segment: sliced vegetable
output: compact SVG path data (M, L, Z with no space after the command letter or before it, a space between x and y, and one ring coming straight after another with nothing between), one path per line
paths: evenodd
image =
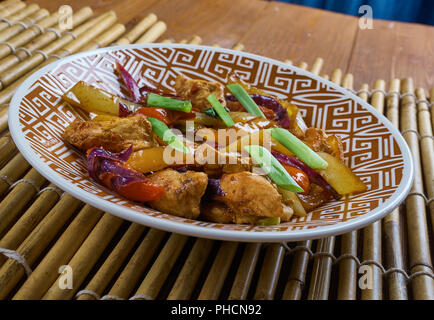
M290 120L288 114L288 112L278 101L271 97L263 95L257 94L248 94L257 105L267 108L271 110L275 113L277 117L277 121L281 127L285 128L289 128L290 124ZM233 95L226 95L225 97L226 101L236 101L237 98Z
M283 154L278 152L272 151L273 156L279 161L289 165L297 168L305 172L308 176L311 181L312 182L318 185L327 191L333 197L338 200L342 197L340 195L319 173L312 169L301 161L297 159Z
M139 87L137 83L128 71L126 71L124 67L117 61L116 62L116 70L124 83L125 84L130 95L133 101L134 102L139 104L143 102L143 98Z
M257 116L265 117L263 113L253 99L252 99L241 85L237 83L235 83L227 85L227 87L231 92L244 107L248 112L253 114Z
M166 108L172 110L180 111L188 113L192 111L192 105L190 101L179 100L171 98L158 95L154 93L148 93L147 98L147 105L154 107Z
M261 167L266 173L270 178L274 182L283 189L296 192L305 192L294 180L288 173L284 168L265 147L255 145L245 146L244 148L250 155Z
M211 107L211 108L206 109L201 112L205 113L207 115L215 118L219 116L218 115L214 109L214 108ZM230 110L226 107L223 108L228 112L230 112Z
M268 130L260 130L254 133L241 136L238 140L233 142L226 147L226 152L237 152L241 153L244 147L248 145L257 144L263 146L271 140L271 149L277 151L281 153L289 156L293 156L293 153L291 152L276 140L272 138Z
M206 197L210 199L213 199L217 197L221 197L225 196L225 193L221 187L220 183L220 179L213 179L209 178L208 181L208 185L205 194Z
M128 108L128 110L133 112L141 107L141 106L112 94L101 89L95 87L82 81L79 81L68 91L61 98L74 106L82 109L86 111L98 114L105 114L119 116L120 114L120 101Z
M327 169L328 163L323 159L314 151L295 136L287 130L282 128L273 128L270 129L272 137L278 141L291 151L301 160L312 169Z
M129 158L126 163L139 172L144 173L149 173L147 172L162 170L168 166L164 160L164 152L165 146L159 146L155 147L143 149L133 152Z
M184 144L181 139L172 132L165 123L155 118L151 117L147 117L147 120L151 123L153 132L162 140L168 144L171 147L176 150L184 153L189 154L190 152L186 146Z
M220 103L216 97L212 94L210 94L207 98L207 100L218 115L228 128L234 125L234 122L227 111L225 109Z
M132 152L132 146L130 148L118 154L114 154L101 148L93 148L88 151L88 167L89 175L96 181L103 184L126 198L135 201L145 202L158 199L164 193L164 188L151 182L142 174L132 169L124 162L128 159Z
M262 226L267 226L276 225L280 224L280 217L268 217L266 218L265 218L257 220L256 224Z
M279 193L281 194L284 202L288 201L288 200L292 202L292 207L294 211L294 214L298 216L303 217L307 215L307 213L299 199L295 193L281 188L278 188Z
M301 170L292 166L290 166L286 164L281 164L290 175L304 191L305 194L309 193L310 189L310 182L309 178L307 174Z
M130 110L127 105L122 102L119 102L119 117L126 117L132 114L134 112L130 111Z
M346 165L339 161L339 159L327 153L323 152L319 152L319 155L329 163L327 169L319 170L319 174L340 194L342 195L366 191L368 187L362 182L360 178L353 173Z
M143 116L155 118L163 122L167 125L171 125L171 122L169 114L169 110L161 108L151 107L142 107L136 111L136 115L143 115Z

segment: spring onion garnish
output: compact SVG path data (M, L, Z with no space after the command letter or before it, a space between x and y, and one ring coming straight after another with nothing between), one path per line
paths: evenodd
M149 117L147 117L147 120L151 123L153 132L161 139L165 142L171 147L176 150L184 153L189 154L190 152L186 146L184 144L181 139L172 132L165 123L155 118Z
M267 226L276 225L280 224L280 217L271 217L267 218L259 219L256 224L262 226Z
M266 173L270 178L275 183L280 187L286 190L296 192L305 192L294 180L274 156L265 148L261 146L255 145L250 145L243 147L250 155L260 166Z
M202 111L202 112L211 117L217 118L218 116L218 115L214 109L214 108L210 107L212 108L210 108L203 110ZM230 109L229 109L225 107L224 109L228 112L230 112Z
M192 105L190 101L177 100L177 99L170 98L158 95L154 93L148 93L147 98L147 104L148 106L164 108L189 113L192 109Z
M225 109L220 103L218 99L212 94L210 94L207 98L207 100L211 105L215 111L228 128L234 125L234 122L227 111Z
M265 118L265 116L258 106L241 85L236 83L231 84L227 85L227 87L231 92L249 113Z
M271 128L271 136L286 147L286 148L292 152L302 161L312 169L325 169L328 167L328 163L309 147L299 139L287 130L282 128Z

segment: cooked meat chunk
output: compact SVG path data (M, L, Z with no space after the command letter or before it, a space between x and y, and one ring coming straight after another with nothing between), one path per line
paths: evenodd
M272 184L265 177L249 172L245 171L243 172L223 175L220 181L221 189L225 192L224 196L215 199L224 203L234 212L236 223L243 217L251 216L262 217L282 217L284 213L283 211L282 196Z
M334 135L327 135L322 129L310 127L305 132L304 142L308 145L315 151L322 151L330 154L341 160L341 162L344 162L344 158L342 142L338 136Z
M223 203L215 201L207 201L202 203L201 208L201 217L205 220L218 223L234 223L234 215L230 208Z
M251 167L251 162L250 158L246 157L239 156L232 154L223 152L212 147L205 143L197 148L195 156L195 160L198 165L203 165L203 169L205 173L212 177L218 177L225 173L233 173L245 171L249 171Z
M180 173L172 169L166 169L147 176L150 180L156 184L164 187L165 191L159 199L149 202L152 207L163 212L191 219L196 219L200 213L200 203L201 199L204 194L208 184L208 178L206 174L201 172L188 171L184 173Z
M224 106L226 105L224 97L224 88L222 84L203 80L189 79L179 74L175 81L175 86L176 94L181 97L190 100L192 104L192 106L200 110L210 108L210 105L206 98L212 93L220 102Z
M126 149L132 145L134 151L154 146L156 144L153 137L152 128L151 124L144 117L138 116L133 117L117 118L107 121L84 121L78 118L68 126L65 130L63 137L66 141L79 148L85 150L95 147L102 147L112 152L120 152Z

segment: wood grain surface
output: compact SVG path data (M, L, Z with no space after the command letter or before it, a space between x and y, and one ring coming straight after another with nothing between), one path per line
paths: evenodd
M89 0L29 0L28 3L36 3L52 12L56 10L62 5L69 4L75 10L87 5L91 6L97 14L111 9L115 11L120 22L125 24L128 28L151 11L168 24L168 29L164 37L179 41L198 34L206 45L218 44L222 47L230 47L239 42L243 43L246 51L281 60L290 59L296 64L304 61L311 65L316 57L321 57L325 60L323 73L330 74L333 68L341 68L344 73L353 73L356 80L355 87L358 88L361 83L369 83L378 78L388 79L412 76L417 87L430 88L434 86L434 61L431 57L434 52L434 27L424 25L378 20L374 20L373 30L359 28L359 18L311 8L272 1L254 0Z

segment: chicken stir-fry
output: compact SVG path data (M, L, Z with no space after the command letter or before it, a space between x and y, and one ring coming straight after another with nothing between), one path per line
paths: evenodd
M366 186L345 164L341 139L318 128L308 128L300 123L297 107L249 86L238 79L226 85L201 79L189 79L182 75L177 76L172 93L165 92L160 88L138 87L137 83L121 65L117 64L116 68L122 81L128 90L130 97L124 99L80 81L64 95L64 100L74 106L97 115L90 120L75 119L65 130L63 137L70 144L86 152L90 178L130 200L143 203L161 212L189 219L197 219L219 223L232 223L262 225L274 225L289 221L294 217L304 216L317 207L345 195L366 190Z

